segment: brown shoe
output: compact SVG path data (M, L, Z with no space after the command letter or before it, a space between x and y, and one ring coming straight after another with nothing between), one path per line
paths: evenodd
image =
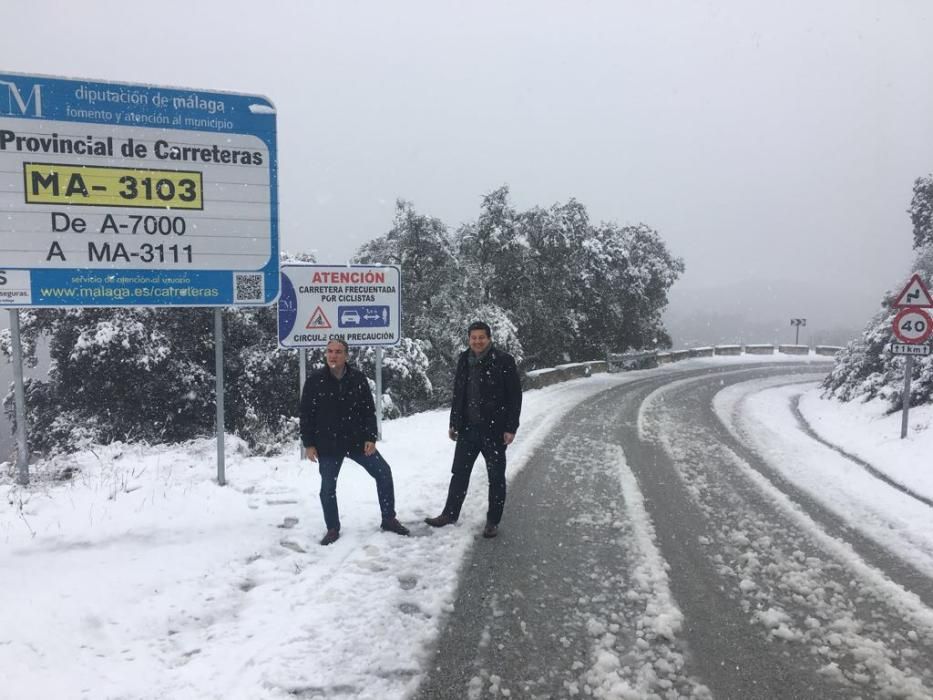
M483 538L495 538L498 533L498 526L494 524L487 523L483 531Z
M339 530L335 529L328 529L325 535L320 541L320 545L325 546L329 545L337 541L339 537Z
M406 536L410 534L410 530L402 525L397 518L382 520L381 526L381 530L395 533L399 535Z
M457 521L444 513L435 517L429 517L424 519L424 522L433 527L440 528L456 522Z

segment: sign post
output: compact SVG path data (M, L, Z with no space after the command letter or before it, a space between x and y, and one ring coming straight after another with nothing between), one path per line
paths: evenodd
M807 318L791 318L791 325L796 327L795 341L795 345L799 344L799 331L801 326L806 326Z
M276 122L273 104L259 96L43 76L0 73L0 230L0 305L16 308L269 305L276 299L279 285L278 258ZM223 483L222 464L217 479Z
M905 438L907 434L909 405L910 401L910 389L913 367L913 356L929 354L929 346L921 345L927 341L933 331L933 323L925 310L919 307L907 306L899 311L893 322L893 331L896 338L902 342L903 346L896 344L892 345L892 352L905 355L904 384L902 398L902 412L901 439ZM916 352L906 350L915 346L919 350ZM926 348L926 352L921 352L919 348Z
M300 404L307 375L307 352L305 348L301 348L298 350L299 356L299 390L298 388L299 404ZM299 440L299 459L303 459L305 452L304 447Z
M16 428L17 456L17 483L21 485L27 485L29 480L28 464L29 458L26 430L24 377L23 370L22 349L19 322L19 309L10 309L11 344L12 344L14 372L14 393Z
M382 413L381 408L382 386L382 347L375 347L375 389L377 400L377 409L376 413L377 429L377 436L381 441L382 435Z
M284 348L323 348L332 338L342 338L351 347L373 346L375 350L376 413L378 430L381 438L382 347L397 345L401 340L401 273L399 267L388 265L345 265L290 264L281 266L281 292L278 304L278 323L279 345Z
M219 485L225 485L224 423L225 423L224 406L223 347L223 309L217 306L214 310L215 369L215 399L217 446L217 480Z
M913 355L907 355L905 360L904 379L904 385L902 395L902 420L900 438L903 439L906 437L908 429L908 420L910 397L910 391L913 367Z

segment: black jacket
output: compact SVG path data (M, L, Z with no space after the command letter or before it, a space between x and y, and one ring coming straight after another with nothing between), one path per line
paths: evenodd
M302 391L300 411L300 433L304 447L314 446L321 455L341 455L362 450L364 442L377 440L377 427L373 397L367 380L363 373L348 364L343 378L338 381L327 367L312 372L308 377Z
M514 433L518 430L522 399L521 383L514 358L509 354L492 346L480 362L479 387L480 402L479 410L485 428L491 434ZM459 356L454 382L452 406L450 417L450 426L459 432L467 425L467 386L470 370L468 357L472 351L468 349Z

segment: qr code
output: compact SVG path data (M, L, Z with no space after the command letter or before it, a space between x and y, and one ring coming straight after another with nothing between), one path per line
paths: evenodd
M264 299L264 276L260 273L240 273L234 272L234 303L262 303Z

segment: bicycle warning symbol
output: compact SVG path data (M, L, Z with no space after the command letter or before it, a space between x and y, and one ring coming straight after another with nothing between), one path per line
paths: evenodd
M331 329L331 324L322 310L321 306L317 306L315 310L312 314L305 328L310 330Z

